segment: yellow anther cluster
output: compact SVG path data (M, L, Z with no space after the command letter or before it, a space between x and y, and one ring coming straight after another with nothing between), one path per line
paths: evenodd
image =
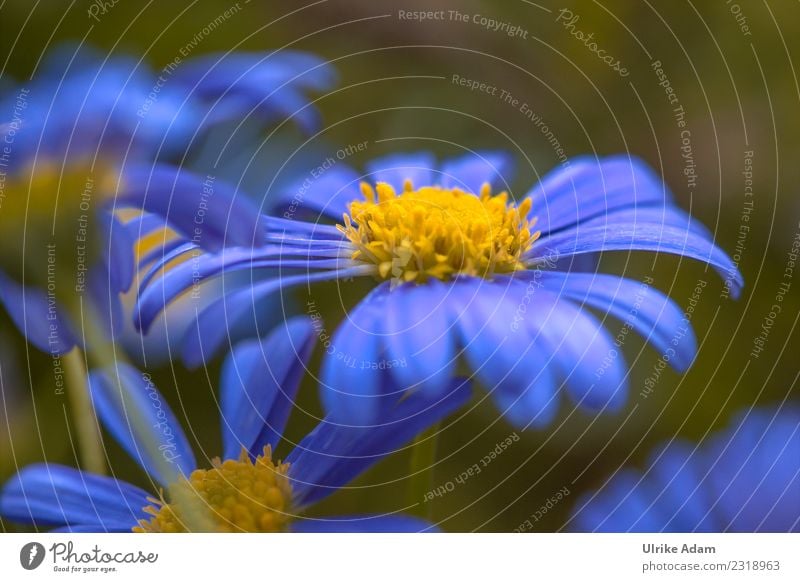
M536 221L526 219L532 207L529 198L517 206L510 202L506 191L492 196L490 185L484 184L479 197L455 188L423 187L415 190L410 181L406 181L403 192L399 196L389 184L379 182L375 188L365 183L360 184L364 200L355 200L349 204L349 214L344 215L344 225L337 226L356 247L352 259L375 264L379 278L421 283L431 278L446 280L459 274L489 278L496 273L507 273L523 269L522 256L540 235L532 230Z
M196 531L225 533L232 532L283 532L291 518L291 488L287 475L289 464L277 464L272 461L270 447L265 447L262 455L251 461L246 452L242 452L238 460L214 461L212 470L195 470L188 479L184 478L168 487L170 503L162 500L154 505L144 509L152 518L140 521L134 532L151 532L174 533Z

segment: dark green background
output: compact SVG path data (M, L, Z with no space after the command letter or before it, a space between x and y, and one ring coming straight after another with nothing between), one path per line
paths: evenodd
M511 149L521 163L512 190L518 196L559 160L540 132L516 110L498 98L453 85L453 73L505 88L543 117L568 154L629 152L647 159L666 178L680 204L714 230L718 244L730 252L736 245L744 199L744 151L753 151L755 204L740 265L748 285L740 302L720 299L721 281L701 265L665 256L620 254L603 258L604 268L639 279L652 272L657 284L685 308L697 279L709 281L693 320L702 347L692 370L682 376L666 370L649 399L637 395L659 357L635 337L626 342L625 355L632 367L630 403L620 415L594 418L563 399L560 420L548 429L529 431L480 474L431 504L432 517L447 531L510 531L519 525L565 485L572 493L535 524L535 532L561 529L574 499L624 463L640 467L652 446L666 438L700 439L726 424L739 408L796 398L798 340L796 330L800 281L795 280L760 358L748 355L781 282L791 242L800 228L799 178L800 92L794 62L800 54L800 4L787 1L739 2L752 35L743 35L726 0L702 2L539 2L543 9L522 0L422 2L323 1L313 5L251 1L203 41L194 54L224 50L261 50L284 46L314 51L334 62L341 74L340 87L318 100L327 128L297 155L308 161L293 164L294 171L305 172L340 146L368 140L369 148L351 159L356 165L384 152L425 148L449 155L470 147ZM87 2L13 0L0 6L0 73L22 79L30 75L46 48L63 40L83 40L113 54L133 53L160 70L200 29L232 5L211 0L185 3L119 1L96 23L87 16ZM64 397L54 397L48 357L26 347L4 313L0 318L3 407L0 435L0 480L20 466L45 459L76 465L64 412ZM180 418L191 427L199 458L215 456L219 450L216 406L208 378L217 378L218 360L206 371L191 373L178 364L151 372ZM432 483L442 485L478 461L513 431L486 401L443 432ZM394 510L406 505L407 451L386 461L314 510L320 514ZM680 137L663 90L649 65L660 60L687 114L699 179L694 191L687 190L680 153ZM472 23L440 22L414 23L397 19L397 10L456 9L517 24L529 32L527 40L488 31ZM305 139L286 124L249 171L251 196L264 197L267 177ZM597 43L630 69L630 77L620 78L555 21L561 7L581 16L576 28L593 33ZM116 475L148 487L146 479L109 438L108 455ZM250 154L244 151L229 152L229 174L237 178ZM315 387L308 381L299 403L309 411L319 411ZM307 415L295 415L288 434L299 438L312 423ZM361 295L347 287L351 304Z

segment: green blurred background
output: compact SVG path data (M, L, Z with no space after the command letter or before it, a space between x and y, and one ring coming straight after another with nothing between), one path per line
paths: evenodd
M796 2L530 2L526 0L324 1L311 4L252 2L239 1L236 13L202 40L194 53L286 47L313 51L331 60L340 72L340 86L317 100L326 128L309 141L285 123L248 168L250 150L229 152L229 176L249 173L248 194L263 199L275 169L292 155L291 172L307 172L340 147L367 141L367 149L349 159L356 165L387 152L425 148L446 155L480 147L512 150L521 166L510 188L517 197L560 160L551 140L515 106L494 96L453 84L454 74L506 90L542 118L568 156L628 152L647 159L665 178L680 204L713 230L718 244L732 254L739 243L746 290L738 303L722 297L722 283L712 270L673 257L619 254L602 258L604 269L638 278L653 275L656 285L685 307L698 280L708 281L692 320L702 348L692 369L682 376L666 369L649 397L640 394L659 357L635 337L627 340L623 353L632 367L629 403L620 415L594 418L563 399L559 420L549 429L528 431L479 474L423 508L447 531L513 531L565 486L571 493L533 524L533 532L563 529L573 500L623 464L641 467L654 444L669 438L699 439L727 424L739 409L796 398L800 280L794 280L759 358L749 355L782 282L792 242L800 230L800 162L800 89L794 62L800 55L800 5ZM93 3L13 0L0 4L0 52L2 77L28 78L46 48L62 41L84 41L113 54L133 53L157 70L172 60L198 32L235 3L211 1L180 3L119 1L93 20L86 14ZM77 465L62 396L54 396L48 357L25 346L6 315L0 315L0 359L3 393L0 438L0 481L20 466L43 459ZM207 370L188 372L179 363L149 370L196 442L198 458L213 457L220 451L214 390L220 364L217 360ZM477 462L514 431L477 390L476 405L468 414L455 416L441 435L432 486L444 485ZM388 459L314 510L321 514L392 511L407 505L409 450ZM696 187L689 188L681 154L681 132L652 62L659 61L686 114L697 175ZM601 61L558 20L562 8L580 17L573 29L584 31L630 72L624 78ZM287 435L295 441L309 428L319 407L313 382L305 382L300 401L301 412L294 416ZM106 443L114 474L146 487L149 481L110 439ZM469 19L415 22L399 18L399 10L458 10ZM743 224L745 152L752 152L754 204L750 221ZM472 22L475 14L521 27L513 37ZM347 288L347 300L354 304L361 290ZM18 531L15 525L0 522L5 531ZM333 286L316 296L336 295Z

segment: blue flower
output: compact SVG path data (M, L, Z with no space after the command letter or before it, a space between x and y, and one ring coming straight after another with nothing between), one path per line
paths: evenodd
M126 55L108 55L89 46L64 44L49 53L32 79L6 91L0 107L8 122L0 126L0 131L14 146L13 164L23 166L33 159L104 155L106 150L125 154L128 159L170 160L173 154L182 154L208 130L229 122L239 123L246 116L261 125L291 119L307 132L315 132L320 123L319 114L307 98L306 92L326 90L335 82L335 72L325 61L312 54L296 51L214 53L172 61L156 72L138 58Z
M210 194L206 185L207 178L168 163L179 155L183 156L212 129L247 116L260 123L292 119L309 132L318 125L318 113L305 96L306 91L324 89L333 82L333 72L325 62L313 55L297 52L215 54L173 61L156 74L134 57L102 54L86 47L61 46L47 57L31 81L7 88L0 99L0 135L6 148L0 154L1 242L5 251L0 259L0 300L17 326L36 347L54 354L66 353L79 341L74 322L80 301L86 295L111 334L118 332L123 317L118 295L131 287L135 270L134 241L168 226L207 250L216 250L225 245L248 245L259 230L256 206L231 187L217 180ZM229 220L239 226L234 230L227 229Z
M578 531L626 532L800 532L800 409L791 406L776 410L764 408L750 410L739 415L727 429L696 445L682 440L672 440L653 451L644 472L626 468L617 472L597 491L585 494L576 504L570 524L571 528Z
M321 372L322 398L327 410L340 422L372 419L385 399L391 401L409 390L434 397L447 391L456 369L463 364L488 389L499 410L517 426L544 426L555 417L560 385L579 406L594 410L617 411L626 400L628 370L619 349L624 340L612 337L589 308L622 321L626 330L639 332L677 371L687 370L696 354L696 342L682 309L649 284L602 273L580 271L581 258L605 251L649 251L691 258L713 266L724 278L732 296L738 296L743 282L736 266L713 242L710 232L675 205L663 181L641 161L627 156L576 159L545 176L517 205L504 193L491 192L510 172L510 156L496 152L477 152L438 164L428 153L395 155L372 162L364 174L340 164L287 192L279 202L284 214L262 217L267 233L260 248L229 248L157 276L159 264L145 282L134 318L145 331L164 306L193 284L234 271L250 271L252 284L231 288L202 311L184 342L183 359L196 363L226 344L227 328L252 314L253 304L280 289L332 279L345 286L350 278L363 277L378 281L373 289L346 317L327 344ZM187 250L179 248L164 261L173 261ZM398 390L386 392L386 373ZM321 217L338 222L337 226L320 223ZM312 286L309 305L316 305Z
M223 448L222 460L216 459L205 469L198 464L183 430L164 399L147 376L126 365L119 365L114 373L94 372L89 380L96 411L105 428L165 492L158 496L113 478L90 474L60 465L42 464L26 467L8 481L0 494L0 515L10 520L72 531L320 531L426 531L434 526L412 517L395 514L312 518L302 516L306 509L336 491L378 461L405 445L421 432L445 418L469 399L469 387L455 380L448 396L437 399L418 394L381 411L379 424L360 427L339 425L325 418L291 450L283 462L273 461L273 451L279 444L316 335L309 318L290 319L263 340L251 340L235 348L223 366L219 399Z

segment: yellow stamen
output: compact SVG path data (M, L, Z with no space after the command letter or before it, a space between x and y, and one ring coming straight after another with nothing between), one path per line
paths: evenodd
M272 462L271 448L266 446L262 455L251 461L246 451L242 451L238 460L213 460L213 468L208 470L195 470L188 479L184 478L168 487L170 502L153 500L155 504L144 509L152 518L140 521L133 531L139 533L151 532L176 533L191 531L218 532L283 532L291 518L291 488L287 474L289 464ZM198 509L206 514L198 519Z
M460 274L490 278L496 273L508 273L526 268L521 258L539 236L539 232L531 233L536 221L527 219L532 204L528 198L518 206L508 202L507 192L492 195L490 184L483 184L479 198L456 188L424 187L415 190L410 180L406 180L400 195L388 183L378 183L375 188L365 183L360 184L364 200L353 200L338 229L357 247L351 259L374 264L379 278L423 283L431 277L446 280Z

